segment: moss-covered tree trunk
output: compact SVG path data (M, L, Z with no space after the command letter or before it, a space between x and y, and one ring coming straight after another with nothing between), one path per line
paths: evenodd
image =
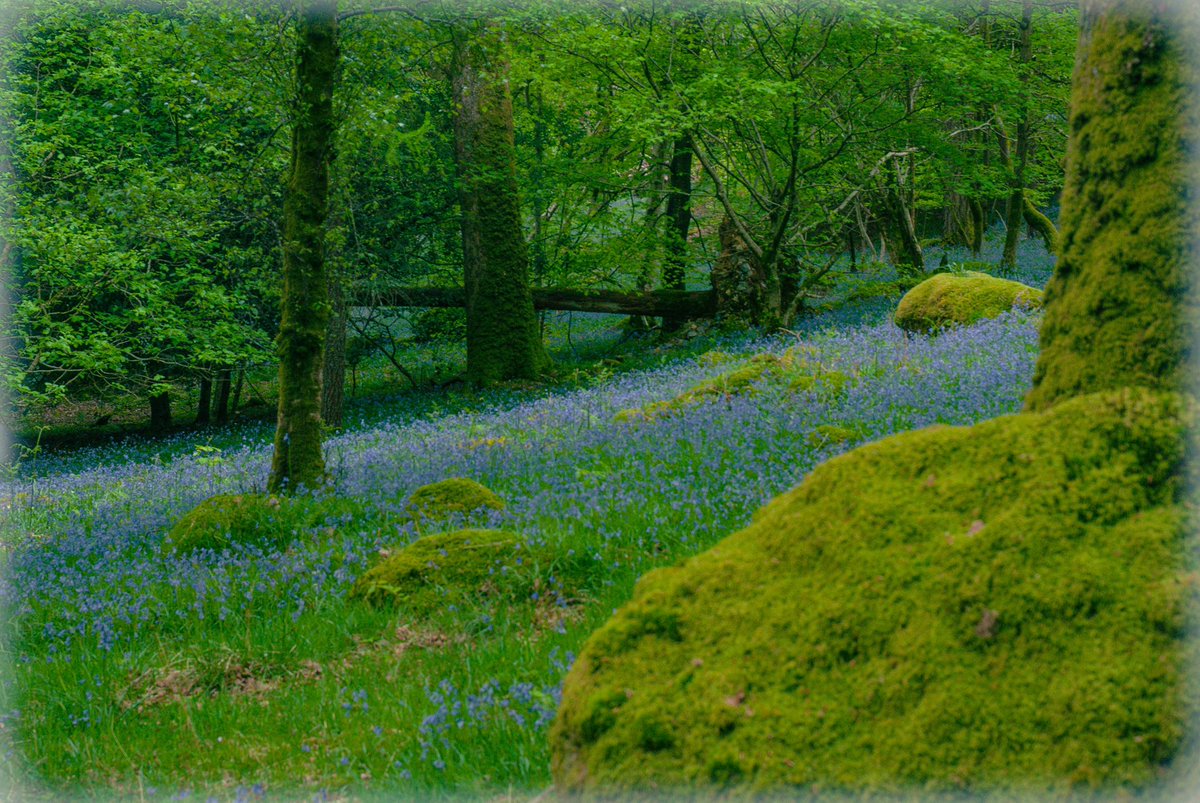
M662 285L663 289L684 290L687 264L687 240L691 222L692 176L694 146L691 133L685 131L674 139L669 169L669 179L666 212L668 232L666 242L666 257ZM677 328L682 323L682 319L663 319L664 328L669 330Z
M1066 178L1062 202L1059 260L1046 292L1040 355L1026 409L1039 410L1079 394L1128 386L1174 389L1183 385L1198 309L1194 281L1188 270L1197 223L1196 205L1189 203L1192 172L1189 154L1197 145L1196 103L1191 94L1196 73L1184 49L1197 31L1191 13L1176 3L1123 0L1083 0L1081 44L1073 79Z
M331 275L329 294L331 313L327 334L322 381L322 419L328 427L341 427L343 420L344 394L346 371L346 332L348 324L348 308L340 277Z
M516 181L512 100L508 80L508 67L501 31L497 25L489 22L457 27L453 33L452 89L455 104L454 127L455 150L460 189L467 323L467 379L474 384L483 385L507 379L536 377L546 362L529 286L527 248L521 225L521 213Z
M300 11L296 63L296 99L293 115L291 169L284 203L282 320L276 347L280 361L278 418L269 483L271 492L319 485L325 478L321 411L323 354L330 311L325 266L325 221L327 213L330 163L333 157L334 128L332 102L338 58L335 0L309 0Z
M1025 194L1025 178L1030 146L1030 130L1028 110L1023 104L1016 125L1015 154L1010 153L1008 135L1001 126L998 134L1001 156L1009 172L1010 192L1007 202L1005 215L1006 233L1000 264L1001 270L1010 270L1016 266L1016 252L1023 226L1027 201ZM1022 13L1019 23L1019 61L1024 66L1031 61L1032 0L1023 0ZM1022 71L1021 80L1023 85L1027 82L1026 75Z

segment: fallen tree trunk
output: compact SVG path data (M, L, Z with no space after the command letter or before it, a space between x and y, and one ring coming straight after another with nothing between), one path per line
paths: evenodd
M712 317L716 311L715 294L711 291L658 290L644 293L634 293L606 290L582 290L555 288L534 288L532 292L534 308L540 310L557 310L683 318L699 318ZM377 307L465 307L465 294L463 288L402 287L386 289L361 289L353 292L352 306Z

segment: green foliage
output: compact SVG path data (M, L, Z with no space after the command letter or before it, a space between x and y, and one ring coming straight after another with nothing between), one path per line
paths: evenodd
M412 324L412 339L418 343L448 342L453 343L464 343L466 339L466 321L465 310L458 308L433 308L420 311L414 318Z
M123 389L150 394L152 385L188 371L264 358L268 351L277 290L269 282L274 241L269 214L279 196L277 160L269 156L247 164L246 153L268 151L275 128L269 50L260 45L269 34L249 8L233 22L201 9L159 15L126 5L35 2L13 16L22 34L6 40L3 52L5 82L0 99L11 149L14 215L5 239L16 248L14 325L22 349L0 368L28 401L49 401Z
M948 327L969 325L985 318L994 317L1017 306L1041 307L1042 291L1019 283L975 272L938 274L917 285L902 298L897 308L894 319L897 326L907 331L930 334Z
M562 790L647 790L732 785L746 793L781 787L873 792L1012 789L1133 788L1151 784L1179 747L1189 713L1184 696L1186 613L1196 602L1194 539L1184 496L1185 435L1196 423L1196 405L1177 396L1128 390L1067 400L1045 413L1009 416L967 428L938 427L888 438L830 461L758 513L750 526L682 565L645 574L631 601L589 639L568 677L552 740L555 781Z
M470 479L460 478L452 478L420 487L411 495L406 505L407 512L417 520L427 519L436 520L444 519L457 514L467 514L482 509L503 510L506 506L504 501L483 485Z

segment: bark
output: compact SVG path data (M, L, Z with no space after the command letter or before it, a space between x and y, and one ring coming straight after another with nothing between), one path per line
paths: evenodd
M290 174L283 210L283 269L282 316L277 348L280 363L278 419L268 488L273 492L316 487L325 481L325 465L322 451L321 384L325 338L330 314L325 266L325 223L328 205L329 167L333 157L333 128L332 99L338 60L335 0L311 0L300 13L296 65L297 98L294 108Z
M331 270L328 291L332 311L326 336L325 358L322 381L322 419L327 426L336 428L342 426L346 369L346 345L348 308L340 275L336 270Z
M163 430L169 428L171 424L171 418L170 397L168 392L156 394L149 397L150 411L150 428L153 430Z
M1027 109L1023 106L1016 128L1016 150L1015 157L1007 152L1007 135L1000 132L1002 157L1009 169L1011 189L1006 208L1006 235L1000 265L1002 270L1015 268L1016 262L1016 252L1022 228L1027 202L1025 195L1025 177L1030 145L1030 128ZM1032 59L1031 40L1032 14L1032 0L1023 0L1022 15L1019 25L1019 62L1027 65ZM1027 82L1022 72L1022 84Z
M531 291L535 310L554 310L620 314L653 317L711 317L716 310L712 291L676 291L662 290L639 293L605 290L581 290L558 288L539 288ZM465 307L466 295L463 288L419 288L396 288L386 291L374 291L353 297L353 306L400 307Z
M972 236L970 247L973 255L978 257L982 251L984 235L987 227L987 221L982 203L977 199L972 198L969 203L969 208L972 225Z
M218 373L216 384L216 397L214 409L215 420L219 424L226 424L229 419L229 405L231 390L231 369L225 368Z
M213 383L210 376L204 376L199 379L199 396L195 421L195 425L204 425L210 423L210 411L212 400Z
M693 144L691 134L685 131L673 143L669 172L669 185L666 209L668 228L666 262L663 275L663 289L684 291L687 263L687 240L691 222ZM664 320L664 328L668 330L675 329L682 323L682 319L672 318Z
M1058 233L1052 221L1032 204L1028 197L1024 197L1023 219L1030 230L1042 238L1049 253L1055 253L1057 246Z
M542 343L530 292L526 241L521 229L521 210L516 182L512 100L507 77L508 66L498 26L486 22L471 29L455 29L452 69L452 89L455 105L454 134L457 171L459 177L467 321L467 379L478 386L516 378L535 378L548 361Z
M1191 157L1198 145L1197 103L1192 91L1197 78L1186 48L1197 32L1193 11L1181 5L1114 0L1086 0L1082 8L1080 48L1073 77L1066 176L1063 192L1059 258L1046 292L1039 358L1025 409L1040 410L1070 397L1098 391L1135 386L1172 390L1187 388L1188 356L1200 312L1191 265L1195 255L1191 237L1200 222L1190 189Z
M230 404L229 413L231 417L236 414L239 407L245 381L245 369L243 367L238 369L236 381L233 389L232 398Z

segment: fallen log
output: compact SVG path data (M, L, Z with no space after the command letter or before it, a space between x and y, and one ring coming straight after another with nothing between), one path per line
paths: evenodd
M535 309L607 313L656 317L693 318L712 317L716 311L715 294L711 291L658 290L644 293L635 293L607 290L581 290L557 288L534 288L532 292ZM400 287L396 288L363 288L351 292L351 305L363 307L465 307L465 291L460 288Z

